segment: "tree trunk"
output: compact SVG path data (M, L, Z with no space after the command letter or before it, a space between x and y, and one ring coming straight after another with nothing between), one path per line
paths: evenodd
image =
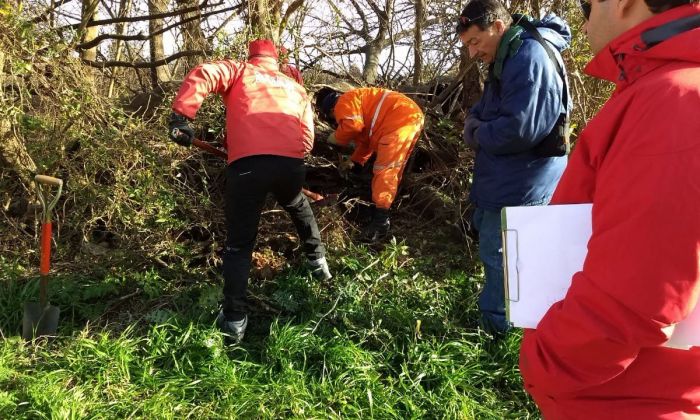
M415 18L416 22L414 36L414 66L413 85L418 86L421 82L423 68L422 55L422 39L423 23L425 18L424 7L424 0L414 0Z
M197 18L182 24L182 32L184 43L183 47L185 51L206 51L207 45L201 26L201 18ZM203 61L203 57L199 56L185 57L185 64L184 72L187 73L194 67ZM198 0L176 0L176 3L179 8L198 6ZM185 20L194 17L201 17L201 10L181 14L181 20Z
M462 102L462 108L465 110L469 110L481 97L483 93L483 81L476 60L470 58L466 47L462 47L460 50L461 54L460 67L460 73L463 69L467 68L466 72L463 79Z
M112 97L114 92L114 87L120 72L120 68L116 67L112 71L110 85L108 91L108 97ZM117 62L121 60L124 43L120 40L116 40L115 42L113 59ZM120 3L119 17L123 17L127 16L133 0L121 0ZM126 23L119 23L115 25L117 34L122 35L126 32Z
M367 44L365 48L365 61L363 69L363 80L369 84L375 83L378 73L380 55L383 49L384 45L374 41Z
M91 41L97 37L99 28L95 26L88 27L87 24L97 19L97 9L99 4L99 0L83 0L82 4L81 23L78 33L82 33L81 43ZM85 60L96 61L97 53L97 46L93 47L93 48L81 50L80 57Z
M56 8L55 0L51 0L51 5L50 3L51 11L48 18L49 26L49 27L54 28L56 24L56 15L55 6Z
M372 40L368 41L364 49L365 55L365 61L363 71L363 80L369 84L374 84L377 78L379 67L380 56L382 52L390 43L394 42L391 36L391 28L393 17L393 7L391 1L387 0L385 4L385 9L381 10L376 6L373 8L378 20L378 27L376 36Z
M277 45L279 45L280 23L281 25L281 10L282 0L249 0L249 14L248 19L253 38L258 38L271 39Z
M163 28L163 19L154 19L149 21L149 32L151 36L149 43L151 60L154 61L165 58L163 39L163 34L151 35ZM162 82L166 82L170 80L170 73L166 65L151 68L151 82L154 89ZM149 14L153 15L165 12L167 11L168 0L149 0Z

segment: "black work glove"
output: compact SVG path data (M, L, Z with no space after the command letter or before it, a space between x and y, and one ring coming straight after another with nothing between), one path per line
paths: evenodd
M387 209L375 208L372 219L368 225L363 229L361 241L368 243L375 243L385 238L388 234L390 229L389 210Z
M480 127L481 121L472 114L469 114L465 120L465 122L463 134L463 138L467 147L468 147L476 152L479 148L479 145L475 135L476 130Z
M169 125L169 136L171 140L180 145L187 147L191 146L194 135L194 130L190 127L188 118L174 112L172 112L170 116Z
M353 161L352 163L353 163L352 167L350 169L350 173L353 175L358 176L362 175L364 168L364 166L359 164L359 163Z
M341 177L342 178L347 181L355 182L359 180L360 175L362 175L363 170L363 166L349 159L345 158L341 158L341 161L338 165L338 170Z
M353 165L350 169L347 174L348 175L347 179L352 185L361 187L363 186L367 187L371 186L372 176L371 169L367 168L364 166L357 163L353 162ZM364 169L368 169L367 171Z

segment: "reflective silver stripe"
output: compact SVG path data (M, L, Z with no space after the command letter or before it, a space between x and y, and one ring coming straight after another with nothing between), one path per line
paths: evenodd
M399 161L393 162L387 165L381 165L375 164L373 167L374 169L379 170L394 168L399 168L404 164L405 160L403 160Z
M343 119L352 120L357 120L362 121L363 119L362 115L353 115L349 116L343 117Z
M377 120L381 107L384 101L390 92L390 91L386 90L382 96L378 104L376 109L370 126L369 135L370 139L372 137L373 129Z

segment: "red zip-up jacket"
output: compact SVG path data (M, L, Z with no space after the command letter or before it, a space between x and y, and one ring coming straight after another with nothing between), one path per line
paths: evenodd
M678 7L655 16L617 38L595 56L586 69L587 74L617 83L612 97L584 129L552 199L552 204L593 202L592 233L583 270L575 274L565 299L552 306L535 329L526 331L521 348L520 366L526 389L532 395L546 419L656 419L700 418L700 347L684 350L662 347L673 325L683 320L694 309L700 294L700 28L676 35L648 49L640 37L644 31L684 17L700 14L700 5Z
M226 143L229 163L244 157L254 155L272 155L301 158L312 149L314 140L313 117L311 103L303 86L279 71L278 65L274 57L256 56L245 62L227 60L202 64L196 67L185 77L171 108L178 113L192 119L208 94L217 93L222 96L226 109Z
M290 64L286 63L282 63L280 66L280 71L284 74L293 79L298 83L303 86L303 77L300 71L294 66Z

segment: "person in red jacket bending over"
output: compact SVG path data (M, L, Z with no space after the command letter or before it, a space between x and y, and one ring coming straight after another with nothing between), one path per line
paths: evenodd
M279 47L280 63L280 71L284 74L293 79L298 83L303 86L303 78L301 73L298 68L290 64L289 63L289 51L284 47Z
M226 175L225 210L228 234L223 255L224 295L223 308L217 319L217 325L231 341L237 342L242 339L247 326L246 294L252 251L255 243L260 215L267 194L271 193L292 218L315 278L326 281L331 278L317 224L306 196L301 192L305 177L304 156L313 148L314 134L311 103L303 86L279 71L277 50L270 40L256 40L249 44L249 59L245 62L226 60L198 65L186 76L173 103L169 127L170 139L183 146L190 146L195 134L189 125L206 96L211 93L220 93L226 106L226 145L228 156Z
M700 418L700 347L681 349L663 347L676 324L685 319L697 304L700 291L700 7L695 0L589 0L581 0L586 20L585 29L595 56L585 69L589 75L616 83L616 89L605 105L584 129L550 203L556 204L593 202L592 233L582 271L575 274L565 298L551 307L535 330L526 330L521 349L520 366L526 390L532 395L546 419L671 419Z

